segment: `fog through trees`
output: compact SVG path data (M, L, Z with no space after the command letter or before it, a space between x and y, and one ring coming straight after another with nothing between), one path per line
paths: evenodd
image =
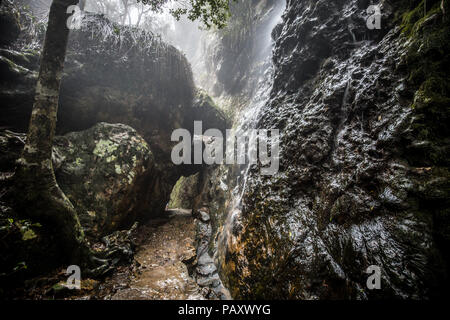
M187 58L191 62L195 76L199 73L199 69L204 70L201 61L202 51L208 38L208 31L201 27L200 22L193 22L183 16L178 22L168 11L177 7L187 5L182 1L168 3L161 12L153 12L150 8L150 6L139 3L135 0L84 0L84 10L89 12L102 14L112 21L124 25L136 27L155 33L161 37L164 41L173 45L186 54ZM29 6L35 16L41 19L47 19L49 9L52 0L16 0L20 4ZM83 4L81 1L79 5L81 8Z

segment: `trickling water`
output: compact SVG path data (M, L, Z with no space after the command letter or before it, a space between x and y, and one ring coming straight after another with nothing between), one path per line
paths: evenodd
M264 77L260 80L259 87L248 108L244 110L239 118L241 119L236 129L235 134L237 136L248 136L249 141L256 139L256 131L251 129L255 129L259 114L262 108L268 101L272 84L272 80L273 70L271 65L268 70L265 72ZM251 168L252 164L247 162L241 172L240 177L242 180L242 187L240 188L239 183L236 187L236 191L240 189L241 191L235 193L238 194L235 206L240 207L243 196L247 183L248 173ZM255 149L256 145L249 142L247 153L249 160L251 153L256 151Z
M259 45L257 46L263 56L262 58L264 62L262 67L266 70L259 79L258 88L251 100L249 106L243 110L238 118L239 121L235 132L236 136L248 136L250 141L256 138L256 133L255 128L261 109L265 106L269 99L272 86L272 80L273 72L271 55L274 43L271 37L271 32L276 25L281 22L281 16L285 7L285 1L281 1L275 6L270 14L272 15L267 24ZM236 186L235 197L235 208L241 207L242 198L247 184L248 174L253 164L247 163L241 171L239 178L243 181ZM255 144L249 143L249 148L247 152L249 160L251 154L257 151ZM236 191L240 189L240 192Z
M353 43L356 43L357 42L355 34L350 26L348 28L350 34L351 34L353 41Z
M276 25L280 22L282 13L285 6L283 0L283 6L276 7L267 29L268 37L264 37L262 42L259 47L265 52L264 63L262 67L266 70L259 79L258 87L248 106L240 113L238 123L234 132L237 137L247 136L249 142L256 138L256 130L251 130L256 128L260 113L262 109L269 101L271 89L273 84L273 69L271 55L274 43L271 38L271 32ZM243 200L247 185L249 173L253 165L247 161L245 165L242 165L238 173L236 185L232 192L232 199L231 206L218 239L218 251L216 254L220 257L224 257L228 249L232 248L235 241L235 237L232 232L233 228L239 219L242 211ZM247 149L247 158L252 159L251 155L255 151L256 144L250 143ZM268 48L271 50L265 50L262 48Z

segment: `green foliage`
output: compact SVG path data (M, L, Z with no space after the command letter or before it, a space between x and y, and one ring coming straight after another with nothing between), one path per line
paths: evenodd
M178 209L192 209L195 196L197 196L198 192L198 185L199 173L188 177L181 177L177 182L172 191L169 204L169 208Z
M23 262L20 262L14 267L13 272L15 272L19 271L23 269L27 269L27 267L26 262L22 261Z
M178 21L185 14L190 21L200 20L208 29L214 26L220 29L224 28L230 15L230 11L229 0L188 0L184 1L174 0L139 0L137 1L150 6L153 11L161 11L164 5L172 1L182 4L178 8L169 10L170 12ZM238 0L231 0L234 1Z
M16 230L20 232L22 236L23 241L31 240L37 237L36 233L34 232L33 228L39 228L43 226L39 223L33 223L28 220L15 220L12 218L1 219L3 220L0 224L0 234L4 237L12 233Z
M410 71L408 82L416 90L412 107L416 115L413 127L416 133L416 137L421 141L426 141L430 146L426 154L426 159L424 163L423 154L420 155L420 165L438 165L446 163L448 158L444 146L449 133L447 124L448 120L450 101L450 80L447 67L450 63L450 41L448 36L450 32L449 19L444 12L450 12L448 3L444 2L445 8L441 9L441 1L423 1L416 1L415 6L403 14L401 25L403 34L409 38L411 42L406 61Z
M440 1L430 1L422 0L417 6L408 12L404 13L402 21L403 33L410 36L414 36L423 26L434 14L441 14Z

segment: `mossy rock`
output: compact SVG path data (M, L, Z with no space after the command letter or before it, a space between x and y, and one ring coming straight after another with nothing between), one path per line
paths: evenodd
M60 186L77 210L82 225L87 233L91 235L101 235L117 229L135 208L135 188L140 179L153 164L153 156L147 143L135 130L126 125L101 123L86 131L71 133L55 139L56 176Z
M188 177L181 177L177 182L173 189L168 207L171 209L193 209L193 204L194 198L198 195L199 191L199 185L198 187L199 179L199 173Z

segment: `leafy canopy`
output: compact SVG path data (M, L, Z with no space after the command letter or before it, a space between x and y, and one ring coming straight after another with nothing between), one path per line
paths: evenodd
M226 26L226 22L230 15L230 1L236 2L238 0L136 0L150 6L153 11L161 11L164 5L170 2L175 2L178 6L174 9L170 9L170 13L178 20L185 14L190 21L199 20L209 29L213 26L215 26L220 29L224 28Z

